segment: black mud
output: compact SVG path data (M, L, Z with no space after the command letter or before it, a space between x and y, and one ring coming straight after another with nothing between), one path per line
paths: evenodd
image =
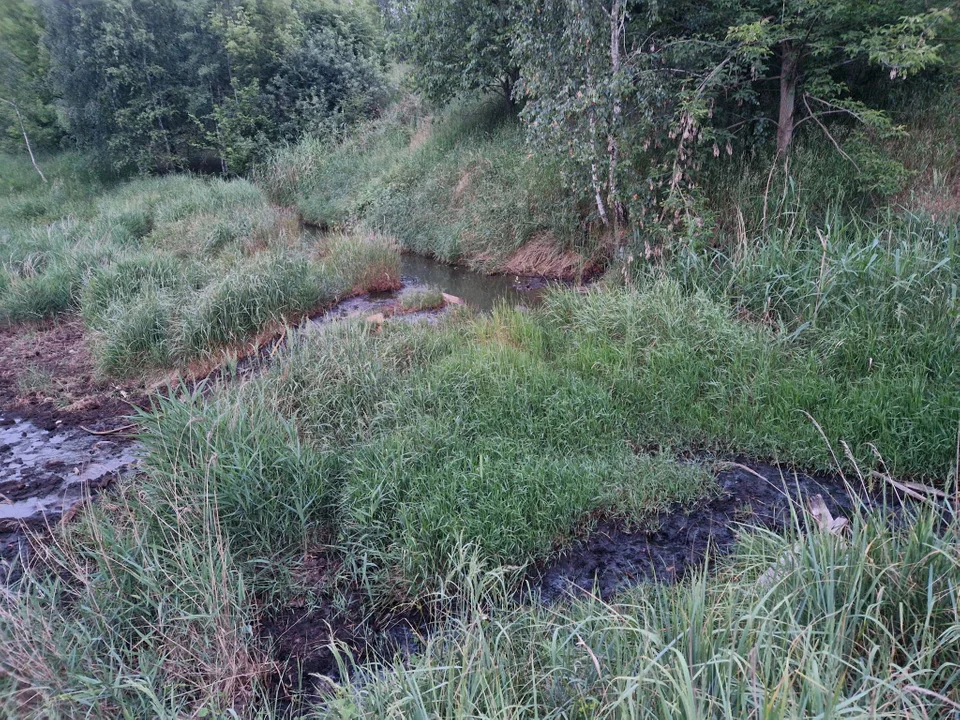
M519 602L555 602L577 595L598 593L605 599L641 582L675 583L710 557L715 558L731 551L743 527L762 527L781 531L796 518L806 523L806 513L795 510L814 495L820 495L833 515L850 517L861 500L870 502L865 493L852 497L842 477L799 473L768 464L742 460L737 463L717 463L715 494L692 508L674 507L634 529L612 521L599 522L583 541L535 569L528 578L529 589L516 597ZM341 598L353 598L352 607L337 611L331 602L320 603L311 610L290 608L263 619L261 634L282 669L274 681L281 696L308 704L319 701L331 684L342 681L341 665L330 644L342 648L341 659L350 667L376 660L390 660L398 653L407 658L419 650L419 639L429 635L434 627L426 614L406 613L380 617L360 616L363 604L361 591L341 593ZM315 578L318 591L328 582L330 575L324 571Z
M572 595L595 592L605 600L624 589L645 581L676 582L690 570L702 566L706 557L717 557L729 552L736 542L738 530L745 526L782 530L792 521L791 506L796 509L814 495L821 495L833 515L850 516L858 500L852 499L842 478L834 476L816 476L755 462L742 462L738 468L732 464L716 473L718 495L687 510L678 507L658 515L642 528L631 529L615 523L601 522L585 541L562 553L556 560L541 567L532 579L535 594L548 603ZM806 512L796 512L801 522L806 522Z

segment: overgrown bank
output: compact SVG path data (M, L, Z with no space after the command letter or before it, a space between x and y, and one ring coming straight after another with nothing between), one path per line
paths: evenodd
M459 608L488 570L510 595L524 563L547 557L600 516L642 523L652 509L695 501L712 488L703 470L676 462L671 447L755 454L826 469L835 462L820 425L852 478L874 466L873 443L891 470L944 488L954 467L957 390L953 367L928 364L908 351L916 336L885 329L882 342L905 349L887 373L824 361L836 343L814 343L745 321L703 293L687 293L671 279L648 279L633 287L555 292L538 312L501 311L488 318L452 315L438 327L387 323L379 333L358 324L305 330L260 378L212 393L165 400L147 424L147 472L64 532L45 558L59 574L39 573L8 598L2 629L8 649L7 699L23 715L132 712L170 716L200 710L270 716L274 703L269 644L255 630L264 617L284 608L389 608L447 597ZM716 584L698 580L674 590L641 590L631 598L649 611L578 603L569 609L512 611L498 619L509 638L480 618L430 644L413 666L356 691L344 685L315 714L407 712L449 701L443 717L471 708L533 704L542 715L598 711L635 717L645 705L615 699L607 669L657 654L645 671L663 683L662 707L700 697L688 714L696 718L748 674L752 691L735 694L732 707L777 695L788 667L823 671L837 706L866 709L876 700L891 717L907 717L918 701L904 686L876 673L909 650L908 683L954 702L951 665L940 662L955 646L957 562L951 553L953 525L935 538L928 520L893 533L873 520L847 545L831 536L808 539L800 563L774 589L759 595L737 583L768 566L791 541L769 537L748 546ZM881 581L919 618L931 617L930 633L889 636L866 665L858 663L860 648L898 616L873 603ZM781 609L796 608L790 622L807 628L806 654L776 651L777 661L749 676L749 643L790 644ZM812 680L796 681L777 706L785 716L819 704L823 688ZM865 613L863 623L844 613L831 615L837 591ZM529 646L534 657L518 650L527 631L558 640ZM506 662L467 648L492 642ZM447 672L478 679L477 685L446 684ZM730 656L729 675L711 671L718 655ZM611 621L624 613L648 624L638 628ZM518 673L513 655L545 675ZM91 671L88 648L96 647L105 659ZM563 691L545 676L555 673L574 684ZM561 641L572 625L581 636L575 644ZM679 645L688 641L703 650L691 655ZM686 685L670 686L686 666ZM736 621L752 608L758 622Z
M509 107L493 98L481 103L469 102L431 113L417 97L409 96L377 121L361 127L341 141L306 141L278 153L259 173L259 181L273 201L296 207L307 222L326 228L350 227L359 223L396 237L406 250L485 271L575 279L592 272L606 259L601 234L584 221L590 209L578 206L563 183L559 165L528 147L524 127Z
M90 332L101 369L109 375L124 375L136 370L180 366L240 345L292 318L318 311L338 298L371 290L394 288L399 284L397 248L387 239L363 233L333 235L322 240L302 233L297 217L268 203L259 189L245 180L220 180L181 176L137 179L113 186L86 188L79 179L55 177L51 187L34 180L15 186L0 206L0 321L10 325L35 323L69 313L79 313Z

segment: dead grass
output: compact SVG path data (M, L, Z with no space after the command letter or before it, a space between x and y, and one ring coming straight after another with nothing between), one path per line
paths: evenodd
M557 240L548 233L537 233L509 257L503 267L503 271L508 274L549 277L568 280L578 279L595 269L595 262L571 250L561 249Z

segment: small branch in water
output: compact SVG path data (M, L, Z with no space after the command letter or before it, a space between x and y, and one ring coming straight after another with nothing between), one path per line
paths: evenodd
M81 429L90 434L100 436L118 434L131 429L138 427L136 423L109 430L101 431L93 430L82 425L79 426Z

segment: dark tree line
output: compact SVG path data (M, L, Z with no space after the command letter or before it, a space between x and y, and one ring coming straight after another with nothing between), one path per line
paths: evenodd
M952 0L684 0L665 2L630 0L419 0L395 4L407 17L404 47L417 66L419 86L439 100L467 90L487 88L510 93L534 140L566 159L567 177L574 190L591 201L602 224L615 225L629 213L642 225L642 215L653 212L662 223L682 222L685 211L696 201L696 171L705 158L770 147L771 157L786 162L799 127L820 131L848 161L859 167L856 151L866 146L843 138L881 138L899 131L884 110L892 93L904 82L930 72L944 72L945 83L956 82L958 28Z
M305 132L321 132L374 112L383 102L384 47L377 9L369 3L340 0L0 0L4 20L0 28L0 52L16 58L17 66L7 63L0 87L19 97L37 142L49 146L66 134L72 142L98 153L117 166L149 170L211 166L223 172L242 172L270 142L295 139Z

